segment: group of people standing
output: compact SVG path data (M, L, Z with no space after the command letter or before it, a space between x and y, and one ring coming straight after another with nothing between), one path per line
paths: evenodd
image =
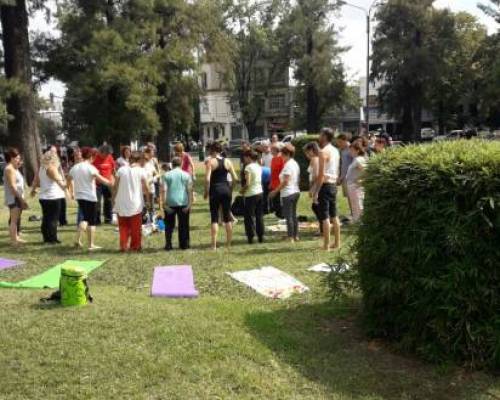
M157 211L162 212L165 222L165 250L172 250L172 236L177 223L179 234L179 248L190 249L190 212L194 202L194 163L180 142L174 148L175 156L170 165L160 165L155 155L156 147L150 143L140 151L133 151L127 145L121 149L121 156L115 161L109 146L103 145L99 150L88 147L74 150L66 173L62 167L57 150L53 145L45 151L41 158L40 166L32 186L32 196L38 195L43 214L41 228L44 244L60 244L57 233L67 198L76 199L78 207L76 246L82 247L86 235L88 250L100 249L95 243L95 228L102 222L111 224L116 213L120 236L120 250L140 251L142 247L142 223L155 220ZM226 246L231 247L234 225L237 221L232 212L233 192L239 181L246 237L249 244L265 242L264 214L272 212L286 221L286 240L293 242L300 241L297 209L300 197L300 168L295 158L296 148L291 144L282 145L274 136L271 143L264 143L256 149L246 145L242 150L240 175L238 175L231 160L226 157L220 144L214 142L207 147L209 155L205 161L204 197L209 201L211 224L211 247L216 251L219 225L223 225L226 233ZM361 179L369 154L382 151L390 143L383 137L371 142L364 138L354 138L350 141L346 134L335 137L332 129L323 128L318 141L309 143L303 149L309 161L308 173L310 185L311 208L319 223L324 250L336 249L341 246L340 223L337 213L337 188L341 187L349 202L353 222L357 222L362 214L364 195ZM7 166L4 171L5 201L10 210L9 230L12 243L18 245L24 243L19 234L21 214L28 206L24 196L24 179L20 171L22 163L21 156L16 149L9 149L6 153Z
M121 149L121 156L115 161L109 146L105 144L98 149L87 147L73 149L67 171L63 170L57 150L54 145L45 150L40 161L40 167L36 174L32 186L32 197L38 195L42 211L41 230L44 244L59 244L58 229L67 198L76 200L78 204L76 247L82 247L86 235L88 250L97 250L101 248L95 244L96 227L101 224L101 218L105 224L112 224L115 213L120 235L120 250L125 251L139 251L142 247L142 229L143 221L151 221L157 211L164 210L166 222L166 249L172 248L171 243L176 211L180 208L187 215L192 205L192 178L194 171L194 165L189 154L185 153L182 145L178 144L175 149L176 157L172 163L174 169L170 171L162 170L155 155L156 148L151 144L146 145L142 151L132 151L127 145ZM26 243L20 236L20 223L22 211L28 208L25 196L25 180L20 171L22 164L21 155L17 149L11 148L6 151L7 166L4 171L5 193L5 203L10 209L9 231L12 244L17 246ZM185 227L186 218L179 217L179 223L182 227L181 248L189 248L189 226ZM191 195L179 196L181 185L186 194L191 191Z

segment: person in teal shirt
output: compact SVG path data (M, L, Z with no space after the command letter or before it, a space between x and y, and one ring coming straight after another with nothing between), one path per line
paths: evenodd
M173 248L172 243L172 238L177 218L178 227L179 246L182 250L186 250L190 248L190 230L189 225L190 213L193 202L193 188L192 179L190 175L181 169L182 162L180 158L174 158L172 161L172 170L164 174L162 178L161 203L165 212L165 237L166 239L165 250L170 252Z

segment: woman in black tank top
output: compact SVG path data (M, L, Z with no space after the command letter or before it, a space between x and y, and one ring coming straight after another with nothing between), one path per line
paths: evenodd
M231 162L227 159L220 157L221 147L219 143L214 143L210 148L210 154L211 158L206 165L205 194L204 198L209 200L211 219L211 226L212 248L216 251L217 243L216 245L219 217L219 211L222 211L222 220L226 226L227 245L229 248L232 238L232 223L231 210L232 196L228 176L230 173L234 182L238 180ZM217 164L215 165L214 160Z
M214 195L218 192L224 191L225 188L229 191L230 188L228 178L229 171L225 165L225 158L216 158L218 165L216 169L212 169L211 177L210 182L210 196Z

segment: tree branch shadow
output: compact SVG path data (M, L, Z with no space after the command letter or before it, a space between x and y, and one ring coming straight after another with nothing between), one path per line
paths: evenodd
M449 367L444 373L438 368L415 359L396 354L381 342L368 339L359 330L353 318L341 319L335 316L339 314L331 303L313 305L303 305L271 312L259 312L249 313L246 317L246 324L250 332L276 355L281 361L290 365L302 375L310 380L319 382L339 398L362 399L374 397L388 400L411 399L422 399L468 400L487 393L489 386L488 382L494 383L493 377L480 373L470 374L457 367Z

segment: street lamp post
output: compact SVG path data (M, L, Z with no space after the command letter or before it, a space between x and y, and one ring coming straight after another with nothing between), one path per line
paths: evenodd
M371 41L371 23L372 13L376 6L381 5L381 0L374 0L370 7L366 8L344 1L341 2L341 6L342 5L348 6L360 10L364 12L366 16L367 28L367 47L366 70L366 86L365 117L365 121L367 132L368 134L370 130L370 112L369 108L370 102L369 103L370 91L370 65L371 47L370 49Z

